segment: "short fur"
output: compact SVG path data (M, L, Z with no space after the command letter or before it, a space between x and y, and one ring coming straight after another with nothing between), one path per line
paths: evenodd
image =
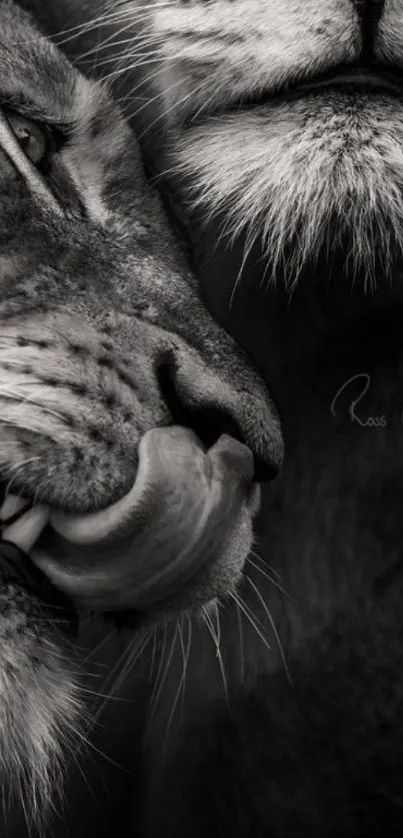
M137 467L139 440L147 430L176 421L158 378L161 365L170 370L178 401L192 411L210 407L234 423L265 469L271 467L266 444L259 454L263 427L275 461L281 454L281 436L264 387L243 354L210 317L200 301L190 271L170 229L156 194L146 184L137 145L119 110L100 83L87 81L36 28L27 13L9 0L0 0L0 395L1 417L0 461L2 486L40 502L75 512L96 511L122 497L133 484ZM78 748L85 692L79 688L80 646L73 654L54 618L32 591L7 580L0 563L0 778L5 810L9 791L14 789L26 811L28 827L56 803L64 757ZM173 592L160 609L165 616L186 600L187 607L231 589L240 570L234 566L233 556L216 555L212 566L191 580L176 600ZM64 137L44 171L30 164L9 127L10 109L49 131L55 126ZM240 536L247 554L251 542L249 515ZM116 556L117 546L110 543L109 553Z
M274 395L283 420L286 454L282 476L264 492L258 527L258 555L251 553L239 598L208 621L214 644L202 625L193 627L190 650L178 632L164 641L166 670L162 663L158 704L146 743L146 804L143 822L146 836L342 836L400 835L402 818L403 601L401 584L403 459L402 412L402 102L378 92L339 93L329 89L287 97L280 89L349 62L380 60L403 66L403 9L399 0L376 3L347 0L173 0L105 5L103 20L98 6L67 0L59 5L53 27L65 48L76 55L88 72L114 79L143 142L143 152L160 180L188 236L201 285L215 314L252 354ZM67 27L84 24L74 35Z

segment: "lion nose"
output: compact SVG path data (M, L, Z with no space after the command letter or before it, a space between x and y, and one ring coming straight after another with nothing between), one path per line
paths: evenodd
M172 352L167 354L155 369L160 393L170 413L174 425L188 428L195 433L205 448L210 449L223 435L232 438L250 449L253 459L253 480L260 482L272 480L277 474L282 462L283 448L280 427L274 407L269 411L266 404L261 412L260 406L235 378L231 383L217 377L201 362L193 358L177 356Z

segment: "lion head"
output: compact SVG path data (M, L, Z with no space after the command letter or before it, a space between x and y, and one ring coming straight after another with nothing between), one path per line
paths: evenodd
M277 417L264 386L242 353L208 315L156 195L146 183L136 141L103 85L85 79L35 28L27 14L10 1L0 2L0 175L2 184L0 202L0 467L3 493L21 495L28 504L15 522L16 507L8 496L2 509L2 538L30 550L36 567L80 609L118 610L135 608L148 619L213 599L235 585L252 540L252 519L259 501L255 480L274 474L281 460L282 442ZM1 648L0 659L0 777L17 782L30 778L34 802L48 795L63 733L69 738L79 711L77 680L67 659L51 602L42 603L40 585L7 552L7 562L0 549Z
M177 164L191 190L193 203L206 213L224 217L224 228L230 239L242 236L248 248L258 239L263 245L267 280L280 277L292 288L304 270L319 264L323 275L325 265L340 261L351 278L360 277L367 287L381 277L390 277L402 256L403 184L403 77L402 8L398 0L373 3L348 0L291 0L285 4L279 0L247 0L238 3L186 4L174 2L154 6L152 27L168 73L156 76L167 120L173 133Z
M178 724L180 746L149 804L155 834L179 834L186 822L190 834L300 831L337 834L381 829L385 814L398 822L402 802L394 786L401 762L400 733L401 587L391 585L390 598L374 600L373 579L401 556L401 290L403 183L403 7L400 0L172 0L97 4L66 0L53 28L63 48L75 54L83 69L106 79L124 99L146 156L191 244L201 284L208 290L209 302L258 361L282 411L287 454L282 477L264 497L259 523L265 568L269 563L298 597L298 606L279 603L266 579L254 577L257 595L248 594L262 620L272 615L298 683L293 695L270 676L278 665L274 652L259 654L256 638L239 640L228 619L222 619L221 648L244 659L253 671L270 673L262 686L262 712L254 700L254 673L238 677L253 692L247 723L235 718L227 739L223 722L213 723L218 703L214 677L200 676L198 655L187 671L187 692L194 692ZM334 719L343 751L332 780ZM149 754L152 775L161 750L158 733ZM343 388L333 416L331 405L347 381L352 388L344 406ZM311 745L319 731L321 760L312 759ZM301 711L300 698L305 689L312 725ZM353 377L365 373L372 386L364 391ZM227 675L232 695L238 683L234 665ZM379 742L385 743L386 727L391 737L379 761ZM285 709L288 699L296 714L289 724ZM323 658L312 643L312 635L319 635ZM172 705L168 688L164 695L167 716ZM227 312L236 289L236 311ZM321 689L334 691L329 705ZM199 739L189 724L192 711ZM240 795L247 774L248 793ZM354 406L361 424L353 423Z
M292 288L305 268L340 261L350 277L360 276L367 288L376 278L390 276L402 253L403 138L402 105L403 74L402 9L399 0L376 2L349 0L244 0L183 3L179 0L106 6L97 16L90 3L85 13L71 0L56 15L53 28L62 30L58 40L77 56L84 68L108 78L123 95L154 167L177 196L182 176L182 200L186 206L187 223L191 209L198 208L193 219L215 219L211 237L217 239L217 228L231 241L241 238L249 250L256 240L263 246L266 280L280 277ZM173 179L163 172L174 169ZM71 21L77 28L65 29Z

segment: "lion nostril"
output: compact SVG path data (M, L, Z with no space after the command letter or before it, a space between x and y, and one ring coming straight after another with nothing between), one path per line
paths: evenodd
M185 404L178 394L175 384L174 375L174 368L167 361L159 366L156 373L160 391L165 403L169 410L174 424L191 428L208 449L225 433L236 438L242 442L242 437L234 421L221 410L213 406L201 407L196 409Z
M232 437L242 443L248 445L243 434L236 421L229 412L219 406L212 404L200 405L200 407L189 406L178 393L175 378L175 362L163 361L156 370L156 375L161 395L170 412L174 424L189 428L194 431L203 444L209 449L216 443L221 436L225 434ZM261 463L254 455L254 480L267 480L268 474L267 464Z

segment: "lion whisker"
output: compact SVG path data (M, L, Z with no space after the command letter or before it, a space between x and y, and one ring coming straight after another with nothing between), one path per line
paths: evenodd
M94 716L94 720L98 721L108 702L121 687L129 673L135 665L148 644L151 634L151 632L144 637L141 637L140 641L135 637L126 649L122 653L113 667L103 685L103 690L105 693L105 698L98 708ZM107 690L107 686L114 677L115 673L121 667L122 667L120 672L110 689Z
M59 46L64 45L76 39L82 35L96 31L100 28L109 26L112 23L117 23L128 18L133 22L140 23L150 18L150 10L161 9L169 7L169 2L161 2L148 5L138 6L134 10L132 6L127 9L117 10L115 5L105 14L90 19L82 23L66 29L60 30L52 36ZM143 14L138 14L139 11L144 12ZM61 36L68 36L62 38Z
M166 756L166 751L168 743L169 735L180 695L182 694L182 702L183 700L184 692L188 661L190 650L190 643L185 651L181 623L178 619L177 625L182 652L183 660L183 665L182 674L173 701L164 736L162 751L162 759L164 760Z
M150 676L149 674L150 680L151 680L153 676L156 654L157 640L157 627L155 626L152 631L152 637L153 639L151 656L150 663Z
M203 619L212 638L216 651L216 657L218 661L227 705L230 706L230 702L228 686L224 663L219 643L219 635L215 633L213 624L209 613L205 605L201 607Z
M245 672L245 659L244 638L242 622L242 614L240 610L239 604L240 603L236 602L236 610L238 627L239 639L240 663L240 670L241 680L243 683Z
M44 412L57 418L61 421L65 423L65 417L42 403L34 400L32 397L28 396L23 397L19 396L17 390L8 389L0 388L0 395L8 399L14 400L23 405L28 404L38 407ZM18 384L16 384L16 388L18 388Z
M251 612L249 608L239 595L239 594L231 590L228 595L234 602L239 604L239 608L244 614L268 651L272 652L272 648L267 639L264 635L262 631L259 627L260 621L253 612Z
M155 693L151 698L150 704L149 719L149 723L150 723L155 713L162 690L165 683L172 660L175 648L177 636L178 636L178 626L176 623L174 631L173 637L169 654L167 658L166 665L159 683L158 688ZM160 659L163 659L162 655Z
M40 456L35 456L37 457L32 457L22 461L12 466L8 466L8 472L16 470L16 474L14 474L7 484L5 491L5 497L10 493L13 482L19 477L19 472L27 465L33 462L38 461L44 459Z
M194 95L205 87L207 83L204 81L193 90L174 102L170 107L165 107L159 115L147 125L147 126L138 136L139 140L143 139L146 134L160 121L167 118L170 113L178 109L191 99ZM128 119L134 118L151 103L161 98L161 91L155 96L149 99L148 98L146 103L138 108ZM181 78L179 81L174 83L164 90L164 96L172 91L182 84Z
M248 561L248 565L249 565L259 572L262 576L266 578L268 582L275 587L285 596L289 599L296 602L295 598L280 585L273 577L257 564L249 558Z
M113 629L111 629L107 635L101 639L97 646L90 650L84 659L83 658L82 664L86 664L90 661L93 656L97 655L100 650L108 643L111 638L113 634Z
M293 684L280 636L271 613L263 597L254 582L245 573L245 577L256 594L264 609L265 613L273 631L279 650L287 677L291 685Z

